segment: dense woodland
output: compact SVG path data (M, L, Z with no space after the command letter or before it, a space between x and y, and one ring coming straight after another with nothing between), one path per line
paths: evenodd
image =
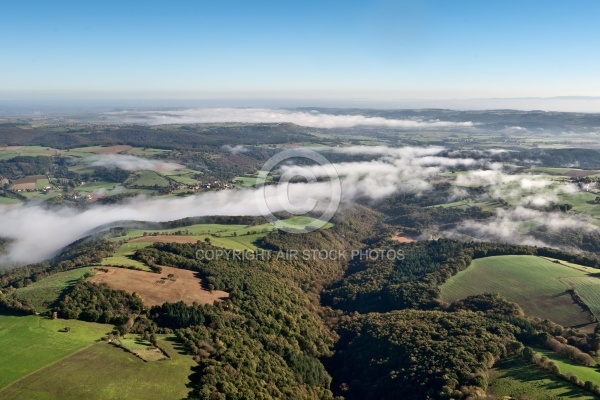
M74 126L65 132L57 132L46 127L27 129L21 129L18 125L0 124L0 146L19 146L26 145L45 146L61 149L100 145L115 145L124 144L132 146L182 150L219 148L224 145L238 144L243 145L293 143L309 141L318 142L318 138L307 132L308 129L292 124L212 124L190 125L177 127L163 126L149 128L142 125L117 126L89 125Z

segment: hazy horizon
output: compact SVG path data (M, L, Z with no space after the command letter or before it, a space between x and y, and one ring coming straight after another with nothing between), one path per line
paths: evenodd
M291 98L245 97L229 98L225 96L206 98L167 97L163 98L145 97L101 97L51 96L26 98L21 96L12 98L0 96L0 117L24 117L65 114L73 115L124 110L181 110L199 108L218 108L222 107L241 108L278 108L287 109L311 107L326 108L404 109L445 109L461 111L504 110L562 112L600 113L600 97L572 96L564 96L544 98L527 97L521 98L410 99L354 98Z

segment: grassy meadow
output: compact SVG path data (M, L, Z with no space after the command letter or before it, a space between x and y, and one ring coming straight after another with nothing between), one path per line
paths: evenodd
M565 291L573 285L579 293L580 289L576 284L577 280L586 279L582 289L591 299L590 289L583 290L583 287L595 286L596 291L600 291L600 280L587 272L535 256L520 256L513 255L490 257L474 260L467 269L458 273L441 286L441 298L448 303L472 295L486 293L499 293L510 301L518 303L528 315L549 319L564 326L574 326L586 324L591 322L591 315L573 302L572 297Z
M526 363L521 359L513 357L503 360L496 364L490 374L488 392L492 393L500 398L522 399L535 400L547 400L568 399L591 400L597 398L588 392L564 380L540 370L534 366Z
M0 392L0 398L7 400L12 399L74 399L178 399L185 398L190 389L186 386L195 364L192 357L178 353L177 345L170 336L169 338L158 340L160 346L165 349L171 359L146 363L129 352L106 343L98 343L61 360L26 377Z
M17 289L15 294L18 299L23 300L35 307L36 311L41 312L49 310L51 305L58 300L61 293L66 289L72 286L86 273L91 271L92 267L84 267L68 271L56 273L22 288Z
M135 187L169 187L169 181L158 173L151 171L141 171L133 174L130 177L127 182L127 185Z
M0 315L0 376L0 389L4 388L14 382L42 368L52 364L80 350L93 344L103 336L112 331L113 326L104 324L91 323L75 320L54 320L38 316L24 316ZM66 326L72 327L70 332L60 331ZM4 399L8 398L0 391L0 398Z
M549 350L536 348L535 351L542 355L547 357L556 363L563 374L570 372L577 376L582 382L588 381L600 385L600 371L598 371L597 367L589 367L580 365L569 360Z

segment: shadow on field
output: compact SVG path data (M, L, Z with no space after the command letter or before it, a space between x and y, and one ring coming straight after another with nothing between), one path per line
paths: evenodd
M188 377L188 382L186 386L190 391L189 396L180 400L186 400L192 393L197 388L193 382L199 382L201 377L201 373L200 366L197 364L190 368L191 373ZM179 353L185 355L194 355L187 350L179 339L175 337L167 337L165 340L171 343L174 349Z
M533 365L527 364L522 360L514 357L500 362L496 366L502 373L503 377L512 379L516 381L529 382L541 381L543 379L548 379L552 381L543 385L542 382L536 383L535 386L545 391L556 390L561 390L560 398L579 399L584 395L590 394L579 387L574 387L573 385L554 376L546 373L538 369ZM513 393L512 396L518 396L520 393Z

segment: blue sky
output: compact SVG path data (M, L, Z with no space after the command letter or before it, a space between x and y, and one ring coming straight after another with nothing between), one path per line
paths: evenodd
M600 96L600 2L596 1L323 1L91 1L4 1L0 3L0 94L7 96L31 94L141 97L248 96L380 98L431 98Z

